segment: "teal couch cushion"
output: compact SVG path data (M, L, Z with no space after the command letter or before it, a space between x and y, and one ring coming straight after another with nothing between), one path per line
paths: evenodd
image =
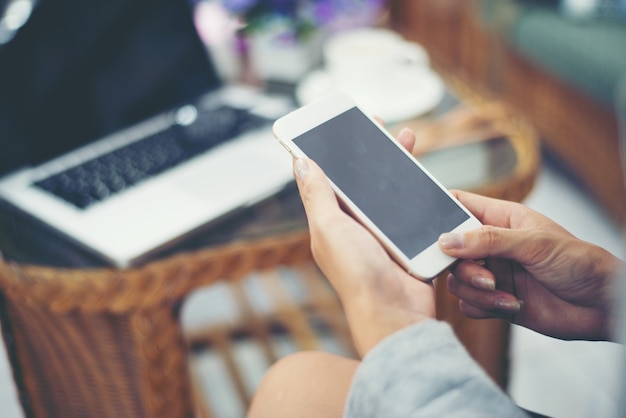
M558 3L553 1L525 0L485 0L480 14L485 22L501 31L513 48L539 67L603 102L612 106L614 100L616 87L620 79L626 72L626 21L618 18L600 17L585 19L572 19L565 16L559 10Z

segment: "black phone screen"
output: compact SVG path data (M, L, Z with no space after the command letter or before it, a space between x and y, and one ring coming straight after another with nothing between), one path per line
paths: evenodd
M293 142L321 167L327 175L352 201L408 258L412 258L434 243L441 233L450 231L469 218L467 214L392 142L360 111L360 110L355 107L295 138Z

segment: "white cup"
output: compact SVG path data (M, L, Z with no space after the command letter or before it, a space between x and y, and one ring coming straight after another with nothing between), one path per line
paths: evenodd
M360 28L339 33L329 38L324 46L323 52L326 69L335 87L356 98L365 95L372 99L385 96L385 92L390 84L404 73L417 69L426 68L429 64L427 54L421 46L406 41L398 34L389 30L374 28Z

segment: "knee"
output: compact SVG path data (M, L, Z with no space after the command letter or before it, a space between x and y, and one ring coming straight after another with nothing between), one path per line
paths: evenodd
M343 412L343 407L354 372L358 365L357 361L322 352L308 351L302 351L285 357L276 362L265 375L256 392L249 411L249 418L290 416L288 417L307 416L341 416Z

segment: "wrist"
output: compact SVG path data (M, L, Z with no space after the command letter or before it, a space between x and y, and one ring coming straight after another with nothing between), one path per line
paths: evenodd
M389 336L403 329L413 325L434 318L418 312L413 312L401 309L396 309L392 307L385 309L377 308L373 309L369 308L367 309L359 308L353 305L352 307L346 308L346 313L352 334L355 346L360 356L363 357L384 339Z
M434 290L432 286L409 276L404 272L400 270L400 275L388 274L371 283L362 287L353 293L347 298L342 298L342 302L351 330L356 348L362 357L384 338L400 330L412 325L435 317Z

